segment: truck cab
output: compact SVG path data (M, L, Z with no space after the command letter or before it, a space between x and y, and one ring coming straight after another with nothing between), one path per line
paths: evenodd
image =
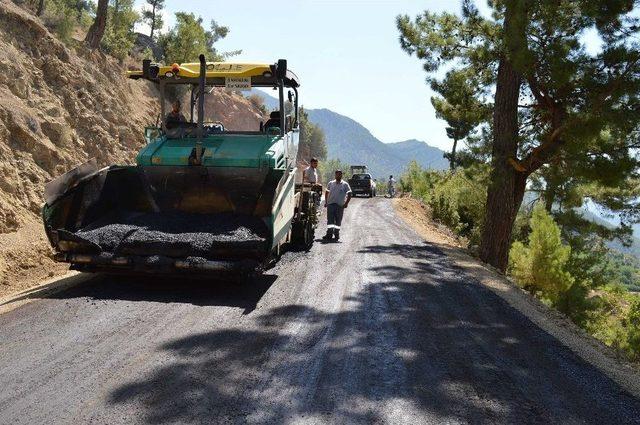
M376 196L376 183L371 174L367 172L367 167L362 165L357 166L352 166L351 171L352 175L348 182L351 187L352 192L354 196L361 194L371 197Z

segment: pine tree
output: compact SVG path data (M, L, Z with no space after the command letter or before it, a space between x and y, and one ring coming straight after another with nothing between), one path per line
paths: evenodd
M122 60L128 55L133 47L135 40L134 26L139 21L140 16L134 7L134 0L114 0L108 11L109 18L101 45L110 54Z
M228 27L222 26L212 20L210 24L210 30L206 30L203 25L203 19L192 13L179 12L175 14L176 20L176 24L165 34L159 37L159 44L163 47L165 54L165 61L169 63L173 62L180 63L197 61L200 54L204 53L209 61L220 61L227 57L238 54L242 51L219 53L215 47L215 43L221 39L226 37L229 32Z
M323 160L327 157L327 149L325 135L322 129L309 121L306 111L301 107L299 111L300 121L299 125L300 129L300 132L298 154L298 158L308 161L313 157Z
M511 248L510 259L510 271L516 282L531 292L540 294L543 298L549 300L555 307L561 298L574 283L574 279L566 269L572 248L562 243L560 229L541 204L536 204L530 221L531 231L526 245L516 240Z
M487 194L487 206L480 258L502 270L506 267L514 220L522 202L527 183L533 174L545 177L545 172L561 159L566 162L559 179L565 179L578 164L589 182L604 183L607 190L626 184L638 167L632 149L639 145L637 136L640 129L640 53L632 43L638 32L637 19L631 16L634 0L599 1L543 0L501 0L490 2L494 12L491 19L481 16L470 0L464 0L462 15L425 13L412 20L407 16L399 16L397 20L402 48L424 60L424 69L432 74L443 64L448 63L456 69L465 69L479 76L496 75L486 86L495 86L491 144L492 160L492 175ZM589 54L581 34L595 28L604 42L602 51ZM635 205L619 205L635 213Z
M161 29L164 24L163 18L161 13L165 6L165 0L146 0L146 2L151 8L143 11L142 16L143 21L148 24L150 28L150 32L149 37L154 40L155 31Z
M448 125L446 129L447 136L453 140L452 151L443 156L449 159L451 171L455 169L458 162L456 155L458 142L467 138L478 125L488 119L490 115L490 108L481 100L482 94L482 86L467 69L449 71L443 81L431 80L431 88L442 96L432 96L431 102L436 112L437 117L445 120Z
M91 48L95 49L99 47L105 32L107 21L109 0L98 0L95 19L88 31L85 41Z

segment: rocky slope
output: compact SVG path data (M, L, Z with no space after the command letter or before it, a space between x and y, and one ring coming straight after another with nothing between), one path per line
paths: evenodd
M48 257L50 253L40 223L39 215L43 202L43 189L46 182L90 158L96 158L99 164L130 163L143 144L142 128L155 121L159 108L156 90L151 83L131 81L124 77L125 67L114 59L98 51L87 50L81 42L72 47L62 44L43 26L39 19L7 0L0 0L0 141L0 296L26 286L46 275L59 273L65 266L54 264ZM230 127L245 126L258 127L261 116L258 110L240 95L221 92L212 107L218 118Z

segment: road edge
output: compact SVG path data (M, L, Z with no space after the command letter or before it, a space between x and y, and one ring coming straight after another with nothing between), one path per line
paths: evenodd
M0 315L7 313L35 300L49 296L86 281L91 276L75 271L69 271L66 274L47 279L39 284L17 293L0 298Z
M517 286L505 276L470 255L464 248L457 246L451 236L443 234L441 230L425 216L423 220L416 220L415 215L402 205L406 198L394 199L393 205L395 213L423 239L439 248L455 264L518 311L585 361L598 369L636 398L640 398L640 370L613 350L584 331L559 312L550 308Z

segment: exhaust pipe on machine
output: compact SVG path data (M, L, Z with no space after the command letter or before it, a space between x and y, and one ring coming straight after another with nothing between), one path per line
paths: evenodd
M204 102L206 79L206 61L205 57L202 53L199 57L200 65L199 84L198 107L197 140L195 150L195 165L201 165L202 163L203 150L204 114Z

